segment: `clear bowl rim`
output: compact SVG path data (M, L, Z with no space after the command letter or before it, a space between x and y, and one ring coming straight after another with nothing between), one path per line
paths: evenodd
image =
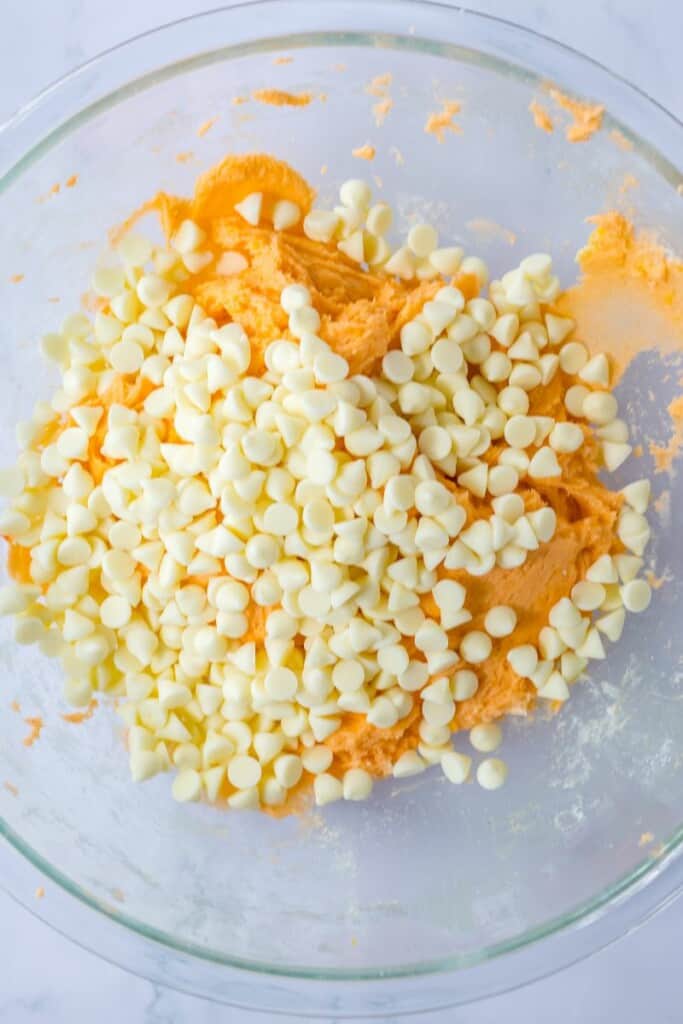
M14 850L75 900L140 937L192 958L261 976L320 981L383 981L454 972L499 960L546 939L596 923L628 896L643 896L648 882L660 881L656 899L642 904L634 921L625 922L577 956L563 955L562 961L533 971L527 979L492 988L490 995L547 974L614 941L628 929L649 918L683 891L683 872L680 855L683 850L683 824L664 842L656 859L645 857L635 869L571 910L503 942L496 943L469 954L378 969L291 967L228 956L188 943L106 906L68 877L22 839L0 815L0 834ZM250 13L286 8L291 23L294 13L310 15L324 6L327 28L263 37L251 30L252 49L257 42L269 51L291 47L293 41L306 38L320 45L372 45L378 35L368 28L350 30L343 44L330 26L335 12L356 22L391 8L396 12L466 19L542 47L593 72L642 107L654 120L660 141L673 128L677 148L683 143L683 122L658 101L598 61L546 35L507 19L434 0L370 0L361 6L338 0L319 5L315 0L246 0L165 23L121 42L97 54L49 84L0 125L0 138L11 146L22 148L21 129L72 86L134 47L140 47L178 29L219 17L250 17ZM28 147L19 158L0 168L0 194L33 163L83 122L124 99L130 92L179 74L202 62L234 58L249 45L242 42L160 66L106 93L99 99L87 104ZM681 176L674 163L662 157L656 145L639 136L643 148L670 182ZM428 40L417 34L403 35L382 32L384 46L389 38L420 53ZM87 948L99 953L98 949L78 939L8 889L9 895L35 915ZM523 74L539 83L543 77L526 66ZM499 57L493 60L515 71L519 66ZM671 876L671 885L661 885L663 871ZM443 56L453 46L443 43Z

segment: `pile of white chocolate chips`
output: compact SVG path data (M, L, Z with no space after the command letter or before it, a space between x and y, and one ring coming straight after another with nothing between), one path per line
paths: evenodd
M473 759L450 745L456 706L477 693L479 667L516 627L518 614L505 604L489 608L483 629L468 630L468 581L498 567L513 572L556 533L556 513L548 504L527 512L519 482L560 478L563 456L597 435L605 469L616 470L632 452L610 385L609 361L572 338L573 323L546 310L560 292L549 255L532 255L471 301L446 283L400 331L400 346L386 353L373 376L351 376L348 363L319 336L320 317L305 286L291 283L280 295L290 328L265 348L265 373L250 376L250 339L238 322L218 326L183 289L183 279L209 263L201 228L188 219L165 249L130 233L118 247L119 264L96 271L92 286L105 305L94 317L76 313L44 341L44 350L63 370L62 388L17 430L23 453L0 480L10 504L1 516L0 533L30 553L30 582L12 583L0 592L1 610L15 615L15 639L63 660L67 701L84 708L97 690L121 697L133 779L140 781L175 767L172 793L177 800L224 799L235 808L279 807L308 779L318 804L367 798L374 779L362 766L336 772L332 738L348 712L363 716L379 730L391 729L419 707L415 744L393 763L394 777L410 776L437 762L453 784L467 780ZM624 488L613 554L604 554L554 607L536 642L510 648L506 661L548 701L563 702L590 659L605 657L603 639L619 640L626 614L647 608L651 589L638 575L650 531L645 517L650 485L643 479ZM312 210L303 221L307 237L399 278L449 276L464 268L487 287L486 265L455 248L439 248L433 227L414 225L405 244L392 253L385 238L392 216L362 182L350 181L335 211ZM529 415L530 395L551 382L560 369L574 379L563 396L566 419ZM149 392L138 408L97 402L120 377L148 382ZM469 730L471 748L492 755L501 741L500 725L490 721ZM475 769L480 786L494 790L506 780L505 762L486 755ZM110 462L98 483L88 471L89 442L106 418L102 453ZM236 207L247 222L259 224L262 197L255 193ZM276 204L277 228L284 230L300 219L296 206ZM249 640L250 615L256 607L265 615L262 642ZM421 607L424 594L431 594L439 613L431 618ZM466 491L475 501L475 516L457 498ZM58 417L60 428L46 444L44 429Z

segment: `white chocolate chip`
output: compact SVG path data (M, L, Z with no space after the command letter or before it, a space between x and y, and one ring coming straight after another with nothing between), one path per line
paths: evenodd
M563 342L573 330L575 326L574 321L569 318L560 317L554 314L546 314L545 319L545 324L550 344L557 345Z
M637 556L642 556L650 537L650 529L645 517L630 509L626 508L621 511L617 530L619 538L625 546Z
M342 786L342 792L344 800L358 801L367 799L370 795L372 790L373 784L372 776L366 771L362 769L349 769L344 774ZM322 777L318 775L318 780Z
M507 659L515 672L522 677L529 678L536 669L538 662L538 654L534 645L526 644L510 649L507 655Z
M232 758L228 765L228 778L230 782L235 788L243 790L256 785L261 778L262 772L261 766L258 760L250 756L240 754Z
M609 387L610 377L610 372L609 363L606 356L601 353L588 360L578 372L580 379L588 383L604 388Z
M393 766L392 773L395 778L404 778L416 775L424 771L426 767L426 763L417 751L413 750L407 750L398 759Z
M510 446L517 448L525 448L533 444L536 436L536 429L535 424L532 418L525 415L512 415L506 424L504 432L505 439Z
M588 364L588 353L584 345L579 342L574 341L566 343L560 350L559 355L560 368L563 372L571 375L580 374L580 371Z
M303 226L303 230L307 237L315 241L326 243L330 242L333 238L339 226L339 217L337 213L329 211L317 210L311 210L304 219Z
M485 629L490 636L497 638L508 636L514 631L517 623L517 617L515 611L511 607L502 605L491 608L487 613L485 619Z
M454 673L452 687L454 700L458 702L466 700L473 696L477 692L478 686L478 679L476 675L473 671L466 669L460 669Z
M642 515L646 512L650 500L651 486L649 480L645 479L640 479L622 488L621 492L627 504L636 512Z
M565 392L564 399L564 403L565 407L570 414L578 418L584 416L583 408L584 402L591 392L583 385L574 385Z
M571 598L573 602L580 611L593 611L600 608L605 599L606 595L605 589L599 582L583 581L579 581L572 589L571 594Z
M426 259L431 255L438 245L438 235L435 229L427 224L417 224L409 231L407 240L408 245L413 254L420 259Z
M633 555L622 554L614 555L613 562L615 572L622 583L627 583L635 578L642 568L643 562L641 558ZM608 582L616 582L616 575L614 580Z
M502 731L500 727L497 723L491 723L474 726L470 731L469 734L470 743L477 751L484 752L493 752L499 747L502 741Z
M599 557L587 570L587 579L592 582L602 584L607 584L616 583L618 579L617 569L613 560L609 555L606 554Z
M596 627L613 642L617 642L621 636L625 622L625 612L623 608L617 608L596 620Z
M344 206L354 208L352 207L364 208L368 206L371 200L371 190L368 184L364 181L360 179L348 179L340 186L339 195L341 201Z
M624 584L621 588L621 593L623 604L627 611L637 613L646 610L649 606L651 599L651 588L645 580L639 579L634 579Z
M299 221L301 217L301 210L297 204L288 200L278 200L273 207L273 226L276 231L282 231L295 226Z
M591 422L602 427L614 420L617 414L618 408L616 399L609 392L603 391L595 391L587 394L583 400L582 409L582 414Z
M547 680L538 690L538 696L542 699L565 702L570 696L568 687L566 681L560 671L551 672Z
M472 760L469 756L461 754L455 751L449 750L442 754L440 759L440 763L443 773L449 782L458 785L466 782L469 776L471 768Z
M263 194L259 192L249 193L241 202L235 204L235 209L249 225L257 226L260 220L263 198Z
M583 641L577 648L577 654L584 658L601 660L605 658L605 651L597 627L589 628Z
M602 445L603 460L608 471L613 472L617 470L626 460L630 456L632 449L631 445L604 441Z
M459 247L445 247L443 248L433 248L429 255L429 262L439 273L447 277L455 275L460 267L463 257L463 250Z
M552 429L549 436L549 444L555 451L565 453L570 453L578 450L583 443L584 439L583 431L579 425L568 422L558 422Z
M486 633L479 631L469 631L462 639L460 645L460 653L462 658L467 662L473 664L477 664L484 661L490 656L492 648L492 643L490 638Z
M180 802L196 801L200 798L202 785L200 774L195 770L191 769L187 769L179 772L174 781L172 787L172 792L174 799Z
M555 477L561 475L561 468L554 451L551 447L544 446L538 449L530 460L528 472L530 477L542 479Z
M325 772L316 775L314 782L314 789L315 801L318 806L323 806L329 803L334 802L343 798L343 787L342 782L332 775Z
M487 758L481 762L477 768L476 775L477 781L480 786L487 790L494 790L499 788L504 785L508 772L507 765L501 760L497 758Z

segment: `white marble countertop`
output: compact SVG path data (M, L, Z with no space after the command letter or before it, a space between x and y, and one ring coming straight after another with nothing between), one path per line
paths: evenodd
M0 1023L9 1024L120 1024L176 1024L190 1020L194 1024L266 1024L273 1017L222 1007L159 987L130 975L71 944L0 892ZM468 1024L551 1019L559 1024L635 1023L644 1018L667 1024L681 1021L680 937L683 930L683 901L677 902L640 929L598 956L527 988L463 1009L425 1017L426 1022L464 1021ZM468 6L519 22L576 47L632 81L670 109L681 113L683 90L679 43L683 35L683 4L673 0L576 0L569 4L551 0L468 0ZM3 81L0 97L0 122L47 83L108 46L161 23L215 6L205 0L121 0L115 5L99 0L21 0L3 5ZM45 884L36 871L36 885Z

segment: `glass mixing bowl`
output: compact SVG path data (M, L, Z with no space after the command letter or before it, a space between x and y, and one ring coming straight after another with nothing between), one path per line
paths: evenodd
M671 488L670 519L653 517L653 562L670 576L644 615L631 619L623 637L555 719L512 720L506 728L507 787L494 793L449 785L435 770L403 783L385 781L366 805L344 805L286 820L173 803L166 777L135 787L129 780L119 720L105 705L82 727L64 722L60 669L32 650L14 645L9 624L1 625L0 806L0 881L18 900L33 903L29 862L50 877L48 897L32 909L83 946L149 978L225 1002L306 1014L396 1013L468 1001L521 984L590 953L629 929L671 898L683 882L683 704L680 615L683 574L681 478L656 477L656 493ZM290 161L313 181L327 204L342 180L366 171L407 223L420 212L448 239L484 256L498 273L530 251L551 250L566 285L575 278L573 255L587 237L586 216L625 202L674 249L683 252L681 177L683 133L677 120L633 88L574 52L508 23L435 4L266 2L212 12L142 36L79 68L22 110L2 133L0 211L4 241L0 254L5 368L0 378L0 462L14 459L13 426L55 382L39 353L38 338L77 305L108 229L158 188L189 194L196 174L229 151L267 150ZM560 129L548 136L535 127L527 108L549 79L570 93L606 104L603 129L585 145L569 145ZM638 437L667 439L666 407L677 377L652 356L642 356L619 386ZM438 141L423 131L426 118L445 99L461 101L461 133ZM314 94L307 107L283 108L233 100L268 86ZM393 107L382 126L375 125L367 82L390 71ZM24 715L44 718L41 740L26 749ZM378 148L373 164L361 164L350 152L369 141ZM617 482L652 470L648 455ZM628 174L638 179L638 189L619 189ZM198 127L216 116L216 123L202 136Z

